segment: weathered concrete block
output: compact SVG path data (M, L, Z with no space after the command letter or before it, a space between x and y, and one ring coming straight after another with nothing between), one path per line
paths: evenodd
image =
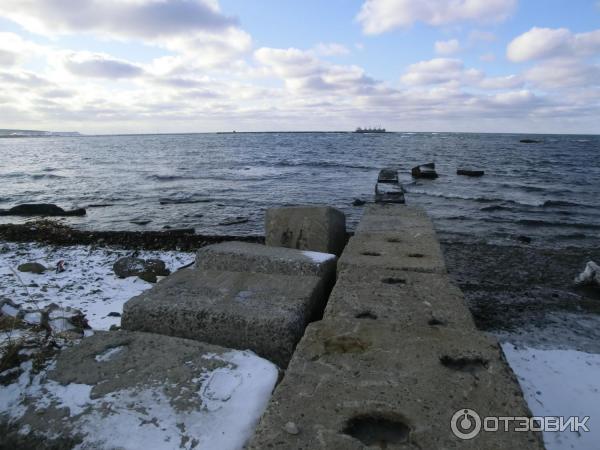
M329 298L324 315L324 320L334 319L338 318L372 320L376 323L391 321L400 325L448 327L476 332L476 328L461 291L450 283L446 275L387 270L378 270L372 269L365 271L345 271L340 274L338 281Z
M281 247L273 247L257 244L238 242L225 242L218 244L203 247L197 252L196 267L203 270L220 270L292 275L305 275L329 278L335 276L336 258L333 254L297 250Z
M297 207L272 208L267 210L265 222L266 246L284 247L328 253L339 255L342 251L346 242L346 222L345 215L340 211L334 208L326 207L301 206Z
M75 448L98 449L180 448L242 448L249 438L267 403L278 376L276 366L250 352L237 351L203 343L153 334L120 331L116 332L99 332L62 351L48 362L47 370L33 372L30 361L21 365L22 375L4 381L0 388L0 428L2 432L0 447L7 449L50 449L65 450Z
M385 203L378 203L366 206L362 219L356 229L355 234L369 233L394 232L405 233L409 232L418 233L434 233L433 225L430 219L422 209L404 205Z
M530 416L519 386L495 340L476 334L437 327L411 329L407 327L360 320L324 320L310 325L296 351L283 380L277 388L250 444L249 449L362 449L369 446L391 449L441 449L460 448L481 450L544 449L538 433L509 432L481 433L471 440L461 440L451 432L452 416L466 408L474 410L481 416ZM286 432L290 422L298 429L297 435Z
M318 277L220 271L200 271L192 269L185 269L173 274L151 289L128 301L124 306L122 328L129 330L144 331L186 338L243 350L249 349L283 367L287 365L296 344L302 336L307 323L320 315L325 303L324 280Z
M354 236L350 239L337 265L338 272L352 268L359 270L372 267L382 269L390 268L400 270L406 270L422 272L443 273L447 272L442 252L434 233L422 233L417 230L413 230L402 233L361 233Z

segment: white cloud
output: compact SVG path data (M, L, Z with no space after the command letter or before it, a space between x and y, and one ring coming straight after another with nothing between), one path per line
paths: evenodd
M323 56L333 56L346 55L350 53L349 49L343 45L338 43L318 43L314 48L315 54Z
M77 53L69 53L65 55L63 62L65 68L71 73L77 76L85 77L114 79L129 78L133 78L141 76L144 72L142 68L136 65L126 61L113 58L105 54L86 52L79 52Z
M368 34L379 34L400 27L408 27L417 22L423 22L435 26L464 21L492 22L506 19L512 12L516 4L516 0L378 0L365 0L356 19L361 23L364 32Z
M593 86L600 86L600 66L591 64L587 64L576 59L569 58L557 59L542 62L533 67L525 72L524 77L536 86L543 89L558 90L579 87L590 91Z
M405 74L401 77L401 81L408 85L423 85L447 83L473 83L483 78L483 72L473 69L465 69L463 62L459 59L443 58L436 58L430 60L418 62L409 66Z
M0 32L0 67L12 66L20 63L25 60L41 53L40 46L25 40L20 36L14 33L6 32Z
M219 11L217 2L202 0L81 0L3 0L0 4L0 14L20 24L27 29L34 32L49 35L74 32L98 32L127 37L154 39L160 36L183 35L197 31L221 30L236 24L236 20L225 16Z
M510 42L507 48L507 55L508 59L514 62L522 62L562 56L585 56L600 53L600 30L584 33L574 34L569 30L565 28L561 28L555 29L534 27L516 38Z
M445 41L436 41L434 47L437 54L446 56L455 54L460 51L460 42L456 39L452 39Z

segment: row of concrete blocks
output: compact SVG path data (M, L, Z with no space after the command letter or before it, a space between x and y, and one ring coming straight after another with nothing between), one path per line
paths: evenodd
M335 281L337 253L341 252L346 239L344 214L330 207L275 208L267 212L266 229L267 245L231 242L204 247L198 251L194 268L182 270L170 276L150 290L128 301L123 308L122 327L127 330L142 331L190 339L236 349L251 350L285 369L308 323L321 318L327 297Z
M481 433L472 439L462 440L451 432L451 421L455 413L460 420L465 409L471 409L483 416L530 416L519 386L496 341L485 336L476 329L461 292L450 283L439 244L429 219L421 210L399 205L370 205L338 262L338 279L330 297L322 320L309 325L295 352L283 379L276 389L249 449L334 449L387 448L431 450L461 448L484 450L517 449L543 449L540 434L517 432Z

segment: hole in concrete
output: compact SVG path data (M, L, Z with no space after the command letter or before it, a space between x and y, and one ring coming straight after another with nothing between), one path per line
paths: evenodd
M378 316L370 311L365 311L355 315L355 318L362 319L367 319L376 320Z
M343 433L348 435L360 441L367 446L375 446L385 450L388 446L409 443L411 428L401 420L387 418L376 415L356 416L349 420L343 430Z
M406 280L401 278L392 277L389 277L381 279L381 282L387 284L399 284L403 285L406 284Z
M428 325L433 326L445 326L446 324L447 323L434 317L433 317L428 321Z
M338 336L327 339L324 343L326 353L360 353L364 351L369 348L370 344L369 342L366 342L356 337L348 336Z
M425 255L418 253L412 253L408 255L409 257L414 258L421 258L425 256Z
M370 256L381 256L381 254L377 252L362 252L361 255Z
M388 237L387 242L394 243L400 243L403 241L399 238L389 238Z
M445 355L440 358L440 362L446 367L453 370L472 373L478 371L482 370L487 369L489 361L477 356L471 357L454 357Z

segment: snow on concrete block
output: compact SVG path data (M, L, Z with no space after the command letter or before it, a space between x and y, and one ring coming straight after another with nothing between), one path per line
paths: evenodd
M63 351L48 363L47 370L33 371L31 361L21 364L21 376L12 377L10 382L0 384L0 426L3 431L2 448L79 448L136 450L142 448L157 450L186 449L241 449L252 436L255 426L264 410L278 377L276 366L250 352L238 351L188 340L149 334L120 331L116 332L100 332Z
M220 270L290 275L305 275L331 279L335 276L336 256L332 254L308 251L303 251L281 247L273 247L257 244L231 241L203 247L197 252L196 267L203 270Z
M326 300L325 280L314 276L297 276L261 273L183 269L168 277L150 290L130 300L125 304L122 325L124 329L150 332L192 339L243 350L249 349L283 367L287 365L295 346L302 336L306 325L321 314Z
M450 431L453 416L467 408L474 410L483 417L531 416L518 384L495 340L479 334L450 329L397 326L370 321L325 319L310 325L298 347L282 381L278 386L248 448L254 450L269 448L286 449L361 449L373 446L380 448L433 449L449 448L510 450L519 449L543 450L540 433L505 431L482 433L470 440L460 440ZM287 423L293 423L299 432L291 435L286 429Z
M300 206L294 207L271 208L267 210L265 224L266 243L268 246L293 248L297 249L336 254L341 254L346 242L346 218L342 212L332 207Z

